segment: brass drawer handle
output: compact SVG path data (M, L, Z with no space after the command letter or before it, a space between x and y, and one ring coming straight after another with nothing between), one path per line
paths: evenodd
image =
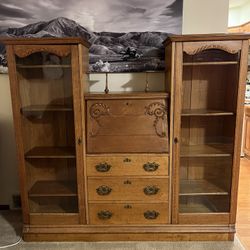
M159 216L159 212L158 212L154 210L146 210L148 211L144 212L144 217L149 220L155 219Z
M148 162L143 165L144 170L148 172L152 172L157 170L159 166L160 165L154 162Z
M110 169L111 167L112 166L107 163L105 161L104 163L100 163L97 165L95 167L98 172L108 172Z
M126 158L122 161L125 162L131 162L132 160L128 158Z
M148 186L143 189L144 193L144 194L149 195L153 195L157 194L160 189L158 187L154 186Z
M104 185L100 186L96 189L96 193L97 191L98 195L103 195L101 196L106 195L111 194L109 193L113 190L109 187Z
M98 214L97 213L99 219L103 220L107 220L111 218L113 214L111 214L113 213L107 210L101 210L103 211L99 211Z

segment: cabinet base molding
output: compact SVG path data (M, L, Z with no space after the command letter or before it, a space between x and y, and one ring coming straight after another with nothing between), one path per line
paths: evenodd
M80 226L82 225L74 226L60 226L62 225L54 226L31 226L25 225L23 232L23 237L24 241L189 241L193 240L202 241L228 241L234 239L235 228L233 225L223 226L216 225L212 226L202 225L203 226L185 225L178 225L156 226L147 227L137 226Z

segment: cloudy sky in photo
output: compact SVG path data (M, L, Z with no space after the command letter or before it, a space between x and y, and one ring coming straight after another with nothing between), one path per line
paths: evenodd
M40 0L5 0L0 2L0 28L17 27L21 27L31 23L51 20L59 16L71 19L88 29L98 32L103 31L116 32L145 31L157 31L175 33L181 33L182 21L182 0Z

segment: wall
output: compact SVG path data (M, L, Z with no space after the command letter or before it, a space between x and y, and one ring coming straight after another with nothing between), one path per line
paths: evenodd
M250 0L241 5L236 7L229 8L229 12L228 25L230 27L238 26L246 23L250 21Z
M12 119L11 103L10 98L8 76L6 75L0 74L0 204L11 204L11 196L18 192L17 164L16 157L16 152ZM228 19L228 0L184 0L183 13L183 34L194 33L205 33L226 32ZM109 77L110 89L114 91L125 90L131 90L133 83L137 90L144 90L146 75L144 74L115 74ZM148 74L149 86L151 90L162 90L164 83L164 73ZM90 77L92 91L103 91L105 84L105 75L101 74L92 74Z
M229 0L184 0L183 11L184 9L183 16L183 34L191 34L218 33L222 33L227 31L227 25L229 4Z
M17 194L19 189L18 177L17 170L17 166L16 151L13 124L11 103L9 83L8 74L0 74L0 205L12 204L12 194Z

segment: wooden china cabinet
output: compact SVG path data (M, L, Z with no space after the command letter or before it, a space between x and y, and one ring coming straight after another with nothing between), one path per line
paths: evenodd
M147 92L97 93L89 92L88 74L88 43L78 38L4 39L7 50L19 166L24 228L23 233L24 239L29 241L82 240L88 241L103 240L232 240L235 232L234 226L235 222L243 104L247 63L248 37L243 35L188 35L184 36L171 36L165 41L166 51L166 90L161 92Z
M171 93L170 134L170 163L172 167L172 223L184 225L199 225L202 231L205 224L208 232L217 232L218 237L227 232L230 239L233 235L236 215L240 152L245 90L247 71L248 41L250 35L187 35L183 36L173 35L165 42L166 48L166 75L168 89Z

